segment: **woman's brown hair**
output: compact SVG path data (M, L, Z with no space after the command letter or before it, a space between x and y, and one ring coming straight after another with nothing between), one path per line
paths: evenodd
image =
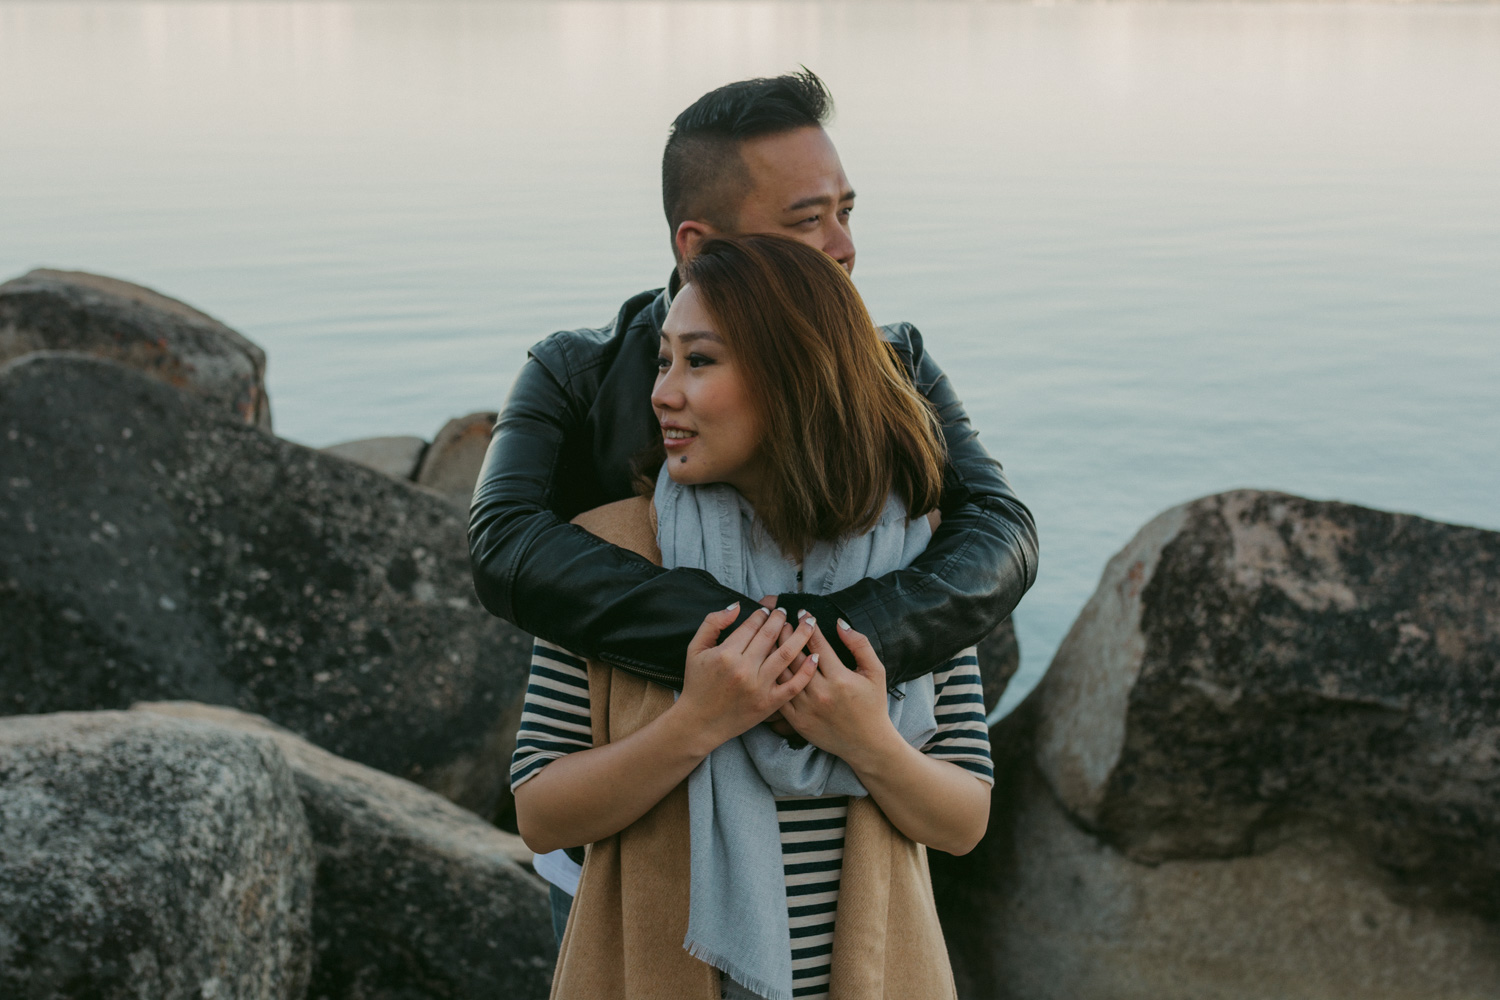
M945 456L939 425L928 401L912 386L893 347L878 332L849 276L831 257L794 239L769 234L710 238L683 267L684 281L693 285L760 405L767 472L757 513L773 539L788 553L800 556L815 539L830 540L872 529L893 491L914 518L938 507Z

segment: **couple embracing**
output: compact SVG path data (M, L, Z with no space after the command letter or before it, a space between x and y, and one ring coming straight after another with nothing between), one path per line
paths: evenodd
M551 889L559 952L554 998L950 999L955 992L930 888L925 847L963 854L984 835L993 780L975 643L1009 614L1036 576L1036 538L1031 516L976 438L961 404L911 326L875 327L849 277L856 257L848 223L855 197L824 127L832 104L822 81L808 72L730 84L700 98L674 121L663 159L663 196L678 264L666 288L631 297L608 327L557 333L534 347L498 420L471 508L470 539L476 589L488 608L537 637L511 776L519 827Z

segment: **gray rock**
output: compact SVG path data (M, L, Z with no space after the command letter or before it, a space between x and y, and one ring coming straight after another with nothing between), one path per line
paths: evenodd
M463 511L468 512L477 479L497 416L496 412L479 412L450 420L440 431L424 455L415 481L443 495Z
M1030 767L1018 771L1009 805L997 802L991 826L1005 825L972 855L948 861L940 906L963 1000L1435 1000L1441 998L1492 1000L1500 996L1500 928L1465 910L1406 903L1400 882L1350 842L1321 828L1283 829L1251 855L1228 859L1174 860L1151 866L1132 861L1085 831L1064 811L1039 773Z
M272 740L193 722L132 713L104 712L0 718L0 995L17 1000L243 998L301 1000L310 981L313 851L292 773Z
M334 1000L500 997L520 999L547 997L555 956L547 894L540 881L517 866L516 856L531 856L517 836L500 831L444 799L413 784L327 753L260 717L197 703L137 703L135 710L205 721L243 731L267 734L277 743L295 774L315 842L317 875L313 921L316 955L308 998Z
M1496 915L1497 783L1497 630L1500 626L1500 534L1340 504L1246 491L1208 497L1154 519L1112 562L1037 690L991 732L998 772L988 835L975 852L960 859L933 853L934 881L963 997L1013 1000L1231 998L1403 1000L1500 997L1500 921Z
M338 456L358 463L393 478L401 480L413 480L427 444L422 438L411 436L390 436L355 440L331 445L321 449L324 453Z
M113 363L78 356L37 354L0 368L0 696L0 713L124 707L134 701L184 698L255 711L344 757L409 778L489 818L508 796L506 714L523 693L531 640L482 609L473 595L464 521L459 511L423 490L241 425L206 403Z
M90 273L39 269L0 285L0 364L36 350L77 352L113 360L208 399L245 422L270 431L272 418L264 384L265 356L259 347L219 321L179 301L138 285Z
M1099 588L1062 644L1044 683L1038 763L1067 810L1128 856L1143 862L1249 854L1260 839L1286 823L1322 822L1357 842L1417 900L1459 902L1500 920L1500 588L1500 533L1281 494L1241 491L1204 498L1154 519L1109 565Z

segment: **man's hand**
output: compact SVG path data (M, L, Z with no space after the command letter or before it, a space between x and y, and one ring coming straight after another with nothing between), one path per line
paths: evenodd
M858 772L863 761L890 752L895 743L903 742L888 714L885 669L866 637L839 621L839 636L854 655L857 670L848 669L810 617L802 619L798 634L813 624L808 645L812 653L807 659L817 661L817 670L802 690L782 707L782 715L799 734L815 746L844 760Z
M785 612L760 609L720 643L719 636L737 618L738 604L707 616L689 646L682 694L672 710L689 721L693 730L702 734L706 753L765 720L803 690L814 675L815 662L801 653L815 629L804 623L784 636Z
M773 731L784 738L790 738L797 735L795 730L785 719L781 711L778 710L765 720L766 725ZM764 595L758 603L767 610L775 610L778 600L778 595ZM794 672L793 668L800 666L800 660L784 671L779 679L784 682L790 679ZM793 630L791 624L783 625L780 637L783 642L789 638Z

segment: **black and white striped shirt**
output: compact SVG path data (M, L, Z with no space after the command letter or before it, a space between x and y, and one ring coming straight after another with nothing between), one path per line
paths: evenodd
M834 927L844 847L847 801L843 796L777 798L777 807L787 894L793 973L793 996L802 1000L823 1000L827 998ZM513 790L537 773L551 760L592 746L587 670L584 660L539 639L534 646L530 678L510 773ZM921 751L967 769L988 783L994 783L980 675L975 650L970 647L935 670L937 732Z

